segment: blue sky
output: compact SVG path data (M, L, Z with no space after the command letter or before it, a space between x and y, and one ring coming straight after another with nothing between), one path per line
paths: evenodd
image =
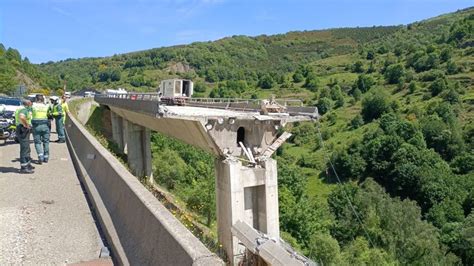
M252 35L283 33L295 30L309 30L342 27L405 24L471 6L474 2L465 0L311 0L81 0L0 0L0 42L6 46L15 48L35 63L72 58L104 56L158 47L212 40L234 35Z

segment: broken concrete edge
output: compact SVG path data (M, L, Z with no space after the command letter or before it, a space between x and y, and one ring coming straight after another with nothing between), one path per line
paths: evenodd
M107 241L107 244L110 245L112 255L111 257L114 263L120 265L129 265L125 252L118 236L116 230L109 213L106 208L95 186L87 174L87 172L82 164L73 148L70 138L68 136L67 130L65 130L66 137L66 141L68 148L75 170L80 181L86 190L88 199L92 203L93 211L97 215L98 221Z
M270 265L292 266L313 265L317 265L308 260L307 261L298 259L294 254L290 253L281 245L280 241L272 238L256 230L244 221L238 220L231 228L232 232L247 249L249 251L256 255L257 255Z
M119 176L131 191L141 202L144 208L148 209L149 213L153 214L154 221L164 228L178 244L187 254L192 261L196 263L203 258L209 258L205 261L212 261L211 265L223 265L224 263L218 256L212 253L183 225L158 201L140 182L137 178L130 174L126 168L105 148L78 122L75 118L71 117L68 127L72 124L94 149ZM155 236L143 235L143 242L153 242L150 238ZM71 142L73 150L75 145ZM80 144L76 143L76 145L85 145L84 143ZM100 197L98 194L94 196Z

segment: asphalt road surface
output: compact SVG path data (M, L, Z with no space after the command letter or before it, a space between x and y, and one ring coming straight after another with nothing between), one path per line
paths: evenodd
M34 174L19 174L19 145L12 142L5 145L0 140L0 185L0 265L61 265L94 260L99 257L102 244L98 231L79 181L76 175L66 144L50 143L50 162L42 165L35 164L37 157L32 141L31 146L33 161L36 168ZM55 140L58 135L52 134L50 139Z

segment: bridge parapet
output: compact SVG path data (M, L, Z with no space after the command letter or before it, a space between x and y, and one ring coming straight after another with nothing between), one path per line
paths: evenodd
M138 180L73 117L66 121L68 140L72 148L73 159L81 180L92 199L92 203L97 211L109 243L112 247L113 255L121 265L224 265L223 261L213 254L162 205Z

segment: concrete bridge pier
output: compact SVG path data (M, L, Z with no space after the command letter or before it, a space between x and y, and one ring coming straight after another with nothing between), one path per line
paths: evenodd
M234 236L231 231L232 226L239 220L243 221L272 238L279 239L278 185L277 184L277 162L270 158L258 165L249 167L242 165L242 161L227 159L216 159L215 163L216 175L217 218L219 237L219 241L223 246L229 258L231 265L238 265L245 251L245 247L239 244L238 238Z
M146 128L133 123L127 120L123 119L124 129L126 132L126 148L128 164L132 171L135 176L142 177L151 177L152 173L152 162L151 151L150 134L150 130Z
M114 142L118 145L120 152L127 154L128 164L135 176L142 177L152 177L152 163L151 152L150 133L150 129L140 126L123 118L111 110L112 137Z
M114 112L110 111L111 115L112 135L113 141L116 143L119 149L122 154L124 151L124 147L123 122L123 118Z

